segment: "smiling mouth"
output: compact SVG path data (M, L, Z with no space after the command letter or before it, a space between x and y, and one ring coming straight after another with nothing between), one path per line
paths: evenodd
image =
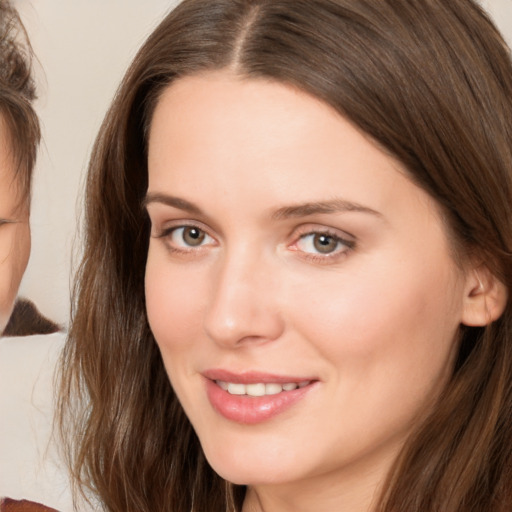
M244 395L252 397L256 397L276 395L284 392L291 391L308 386L312 381L291 382L282 384L278 383L249 383L251 384L236 383L219 380L215 380L215 383L222 389L232 395L237 395L239 396Z
M207 395L214 410L226 419L236 423L250 425L262 423L272 419L301 402L314 390L318 388L319 381L314 379L305 380L279 377L254 373L238 374L238 375L220 371L214 371L204 375Z

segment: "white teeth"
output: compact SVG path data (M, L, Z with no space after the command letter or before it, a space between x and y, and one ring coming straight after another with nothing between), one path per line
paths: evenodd
M228 390L227 388L228 393L235 395L242 395L246 394L246 387L244 384L234 383L228 383Z
M265 394L268 395L274 395L280 393L283 389L282 385L275 383L268 383L266 384L265 385Z
M283 384L273 383L255 383L249 384L233 383L217 380L216 382L219 387L233 395L246 395L256 397L268 395L275 395L285 391L292 391L298 388L302 388L308 385L311 381L304 381L297 383L292 382Z
M249 384L245 386L246 388L246 394L252 396L264 396L266 393L266 388L265 384L261 383L257 383L255 384Z

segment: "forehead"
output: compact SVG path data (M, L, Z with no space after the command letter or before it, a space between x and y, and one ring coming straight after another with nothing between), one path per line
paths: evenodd
M211 186L215 183L219 185L219 192L263 185L269 200L272 191L284 190L287 196L297 195L297 200L315 200L317 194L325 194L325 184L322 179L333 178L338 188L330 194L343 194L362 186L367 196L376 191L376 187L369 187L364 175L381 170L388 181L406 172L398 161L382 151L373 141L327 104L306 93L285 84L261 79L241 79L222 72L179 79L165 90L154 112L149 136L149 190L181 187L195 189L201 180Z

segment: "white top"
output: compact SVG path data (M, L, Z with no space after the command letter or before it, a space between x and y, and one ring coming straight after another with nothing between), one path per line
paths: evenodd
M64 344L65 333L57 333L49 335L38 335L23 337L0 338L0 497L9 497L13 499L26 499L44 504L63 512L71 512L73 508L67 470L60 456L52 436L55 386L54 375L58 358Z

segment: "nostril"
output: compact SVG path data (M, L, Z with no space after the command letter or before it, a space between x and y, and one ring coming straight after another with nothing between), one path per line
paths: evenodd
M277 339L283 333L283 323L279 315L275 309L254 305L244 305L239 303L229 311L215 306L207 315L204 324L204 329L209 338L221 345L234 347L248 344L263 343Z
M219 265L217 273L211 283L209 300L204 319L204 329L207 335L215 342L224 346L236 347L249 344L267 342L277 339L283 331L283 324L276 302L277 295L269 282L270 274L267 270L262 277L262 271L267 268L262 262L247 254L247 247L242 246L238 249L232 248L230 254L218 260Z

